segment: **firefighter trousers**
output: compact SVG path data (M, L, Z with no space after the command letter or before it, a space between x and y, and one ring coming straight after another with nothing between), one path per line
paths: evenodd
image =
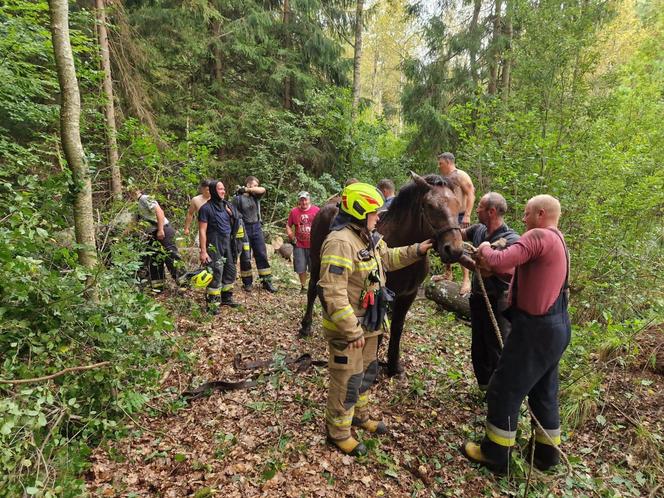
M472 365L479 387L483 389L487 388L491 377L497 366L501 353L501 347L496 336L493 324L490 319L484 298L481 294L471 294L469 301L470 307L472 336L471 353ZM502 315L507 303L506 296L489 296L491 307L499 327L503 341L505 341L511 327L510 322Z
M217 302L222 293L231 292L236 278L236 267L231 248L231 238L230 234L220 234L208 231L208 254L211 260L211 264L213 275L213 280L207 288L207 299L209 303L213 302Z
M554 447L560 444L560 423L558 393L559 389L559 361L571 338L571 327L566 302L562 292L549 314L542 316L532 316L518 310L512 311L512 330L506 341L496 369L489 384L487 395L488 411L486 425L486 433L481 445L482 453L493 462L502 465L507 463L510 449L515 443L519 411L522 402L527 395L534 415L543 427L545 433L540 429L536 429L536 459L553 460L544 464L555 464L558 454Z
M369 420L369 390L377 378L378 370L377 350L378 346L378 336L373 336L365 339L365 346L361 349L350 349L347 345L336 340L328 341L329 355L329 373L330 377L326 413L326 423L328 435L334 440L341 441L351 437L351 428L353 417L361 421Z
M163 288L165 280L165 265L175 281L179 275L178 265L180 264L180 258L175 241L175 231L169 224L164 226L164 238L160 241L156 236L156 231L151 234L146 253L144 257L144 266L148 268L150 284L152 288L158 290Z
M244 285L250 285L253 281L253 276L251 266L251 253L256 261L256 268L261 279L269 279L272 273L268 259L266 246L260 221L253 223L245 223L245 231L251 252L247 251L243 250L240 256L240 265L242 281Z

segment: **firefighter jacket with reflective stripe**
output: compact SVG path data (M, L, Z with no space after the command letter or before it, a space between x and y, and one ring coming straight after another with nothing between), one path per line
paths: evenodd
M320 275L318 288L323 307L323 326L327 340L353 341L363 336L369 337L381 334L382 329L372 332L363 330L359 319L364 316L366 310L363 306L367 292L372 292L385 285L385 271L394 271L414 263L422 257L418 252L419 244L390 249L382 239L375 245L375 250L370 249L369 243L358 228L350 225L342 229L330 233L322 244ZM378 276L379 282L375 281Z

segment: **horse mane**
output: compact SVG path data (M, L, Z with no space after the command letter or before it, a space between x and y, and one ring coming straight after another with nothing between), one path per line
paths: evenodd
M392 202L388 210L381 215L381 222L394 221L394 219L404 216L414 210L419 210L421 207L421 199L428 192L412 180L399 189L398 193ZM458 185L454 179L436 174L430 174L423 177L428 184L434 186L446 187L452 190Z

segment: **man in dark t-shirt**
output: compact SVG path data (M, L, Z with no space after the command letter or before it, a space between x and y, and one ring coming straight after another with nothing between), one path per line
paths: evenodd
M234 242L240 223L240 216L235 207L224 199L225 193L225 188L222 182L214 180L209 183L210 200L201 207L198 213L199 225L200 255L200 261L203 266L212 265L213 280L207 288L206 300L208 309L213 315L218 313L220 304L233 307L238 306L232 299L234 282L236 277L236 247Z
M272 273L268 259L266 246L261 224L260 199L266 194L266 189L259 185L258 179L253 176L248 176L245 181L245 187L239 188L232 202L242 217L247 238L256 263L257 270L264 289L273 293L277 291L272 282ZM241 259L241 274L244 290L251 291L253 277L249 258L248 262Z
M472 334L471 353L473 368L480 389L486 390L499 359L501 350L494 328L490 319L484 298L477 279L482 278L495 317L498 323L503 341L509 333L510 327L509 322L502 313L508 306L507 295L512 273L479 275L480 270L476 269L472 283L470 299L471 321ZM486 241L492 244L501 239L505 239L505 247L512 245L519 239L518 235L504 223L503 217L508 207L503 196L494 192L490 192L482 197L478 206L477 213L480 222L462 230L463 239L469 241L476 247Z

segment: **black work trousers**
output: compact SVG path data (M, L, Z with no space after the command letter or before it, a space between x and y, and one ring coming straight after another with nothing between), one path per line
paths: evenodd
M553 440L556 446L560 442L560 421L558 396L559 388L559 361L571 338L571 326L567 310L566 294L562 291L557 300L545 316L533 316L516 309L512 310L512 330L506 341L496 369L490 381L487 394L488 409L485 438L482 442L482 453L497 464L505 464L509 456L509 449L515 442L520 406L527 395L533 412L549 437L542 435L541 442Z
M245 232L251 251L256 262L259 278L264 279L271 277L271 269L268 259L266 246L260 221L254 223L245 223ZM248 285L252 283L253 279L251 267L251 259L244 251L240 259L241 269L241 273L243 284Z
M179 275L179 271L180 258L175 241L175 231L169 224L164 226L164 237L161 241L156 236L156 230L151 234L143 261L148 270L150 284L153 289L159 289L163 288L165 279L165 265L175 281Z
M473 368L479 388L487 389L491 377L497 366L501 353L501 347L496 335L495 330L490 318L483 295L472 293L469 299L471 318L472 341L471 346L471 355ZM510 332L511 324L502 313L507 306L507 298L506 293L499 296L489 296L491 307L498 324L503 343Z
M236 267L231 246L231 238L230 234L221 234L214 231L208 230L207 235L208 248L207 251L210 258L213 275L213 280L207 288L207 292L208 296L218 296L222 293L232 291L236 276Z

